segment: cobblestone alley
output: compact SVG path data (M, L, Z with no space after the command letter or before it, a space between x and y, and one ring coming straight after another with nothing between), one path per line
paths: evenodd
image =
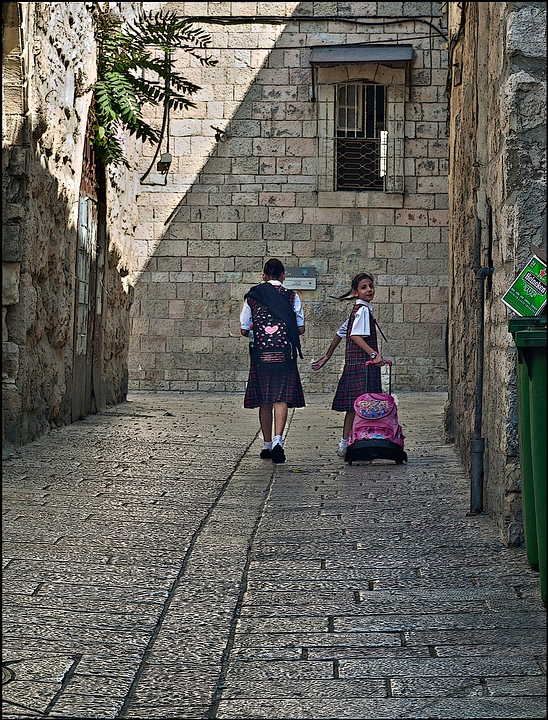
M306 408L290 412L285 442L288 463L281 465L258 459L262 444L256 411L243 410L241 395L132 393L127 402L57 430L3 459L3 718L272 718L546 718L546 614L540 595L538 574L529 568L523 548L505 548L488 516L469 516L469 483L453 447L442 442L443 393L402 393L397 396L409 460L406 465L383 462L347 465L335 455L343 416L330 410L331 395L308 396Z

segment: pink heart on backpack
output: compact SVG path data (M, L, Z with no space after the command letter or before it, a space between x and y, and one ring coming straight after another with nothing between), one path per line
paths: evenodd
M265 332L270 335L273 335L279 328L278 324L274 326L266 326L265 328Z

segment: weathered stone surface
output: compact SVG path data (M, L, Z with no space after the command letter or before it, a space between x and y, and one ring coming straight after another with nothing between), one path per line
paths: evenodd
M129 311L133 290L123 283L121 273L132 255L138 187L134 170L110 168L92 191L82 180L84 166L95 162L84 160L88 114L93 94L89 90L97 75L96 8L84 3L39 5L34 3L8 6L5 21L6 50L3 59L3 205L3 339L18 346L17 366L8 363L3 372L3 440L15 446L28 442L59 425L123 399L127 390L127 356L129 341ZM122 133L119 139L126 154L133 159L137 144ZM91 222L98 199L106 209L105 222ZM126 3L123 13L129 21L138 4ZM77 238L83 225L87 234L78 252ZM89 199L91 194L89 215L83 213L82 198Z
M475 398L481 399L481 436L487 439L483 463L485 474L483 501L486 509L495 518L508 544L523 543L523 527L520 480L520 452L517 437L516 349L508 327L509 309L499 300L531 258L533 244L546 254L546 133L539 134L539 126L546 123L546 7L534 2L503 6L499 3L483 2L470 5L460 28L461 13L458 4L449 3L450 67L448 134L451 155L450 202L452 217L448 246L452 261L449 302L448 353L450 360L450 382L447 424L449 436L453 437L469 473L472 462L470 448L475 431L474 415L477 410ZM484 356L471 361L470 349L476 338L484 338ZM492 276L482 281L474 277L481 268L492 268ZM479 305L480 287L484 290L484 305ZM470 193L471 182L476 190Z

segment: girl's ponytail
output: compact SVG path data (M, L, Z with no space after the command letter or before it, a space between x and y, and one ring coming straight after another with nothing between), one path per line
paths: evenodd
M346 292L342 295L337 297L336 299L340 301L341 301L349 299L353 299L353 297L351 294L351 290Z

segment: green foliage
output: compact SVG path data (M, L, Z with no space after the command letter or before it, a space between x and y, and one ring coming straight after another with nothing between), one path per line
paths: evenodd
M177 49L196 57L203 66L214 66L218 61L203 52L212 40L208 34L175 14L151 11L140 15L135 21L125 24L122 18L109 12L100 14L98 24L98 81L93 85L94 97L92 106L93 118L91 140L97 155L104 165L112 164L129 166L125 158L120 140L123 131L154 144L159 142L161 134L142 119L142 109L145 104L161 105L166 109L185 109L197 105L189 98L200 89L174 70L174 54Z

